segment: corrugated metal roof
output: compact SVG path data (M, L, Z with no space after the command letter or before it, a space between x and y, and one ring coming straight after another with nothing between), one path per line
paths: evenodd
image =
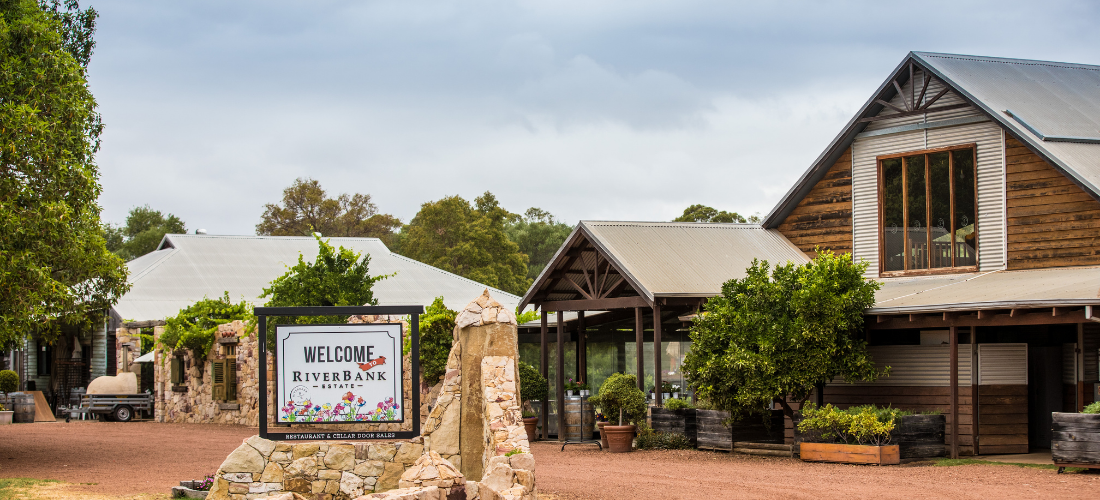
M318 245L312 237L227 236L206 235L166 235L159 249L129 262L131 289L114 308L123 319L136 321L166 318L205 296L214 298L227 291L233 300L245 299L257 305L264 303L259 297L263 288L297 262L300 254L307 262L316 259ZM332 246L341 246L371 257L369 268L371 275L397 274L374 284L374 294L380 305L429 305L436 296L443 296L448 307L458 311L488 287L476 282L390 252L377 238L325 238ZM491 295L502 304L514 309L520 297L490 287Z
M1100 144L1044 140L1005 112L1010 110L1046 136L1065 136L1100 139L1100 66L1053 62L920 52L911 52L897 67L765 218L763 224L767 228L777 227L809 190L821 179L843 151L848 148L867 124L859 121L861 117L875 115L883 107L874 101L882 96L889 100L894 94L892 80L905 69L910 59L933 73L1002 126L1027 143L1047 160L1096 196L1100 197Z
M1100 305L1100 267L1068 267L1029 270L1007 271L915 278L891 278L879 279L884 284L876 295L876 304L865 312L869 314L907 314L929 312L1092 305Z
M753 259L767 260L772 263L807 262L808 258L776 230L767 230L755 224L735 224L581 221L582 227L609 256L644 289L638 292L652 297L669 296L711 296L720 293L722 284L731 279L744 277Z

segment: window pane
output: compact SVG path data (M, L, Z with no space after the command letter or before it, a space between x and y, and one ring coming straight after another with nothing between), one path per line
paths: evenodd
M929 224L931 228L932 246L930 254L932 268L951 267L951 239L950 176L948 156L948 152L929 154L929 167L930 205L931 218Z
M956 226L955 237L956 266L974 266L977 262L976 236L975 225L976 219L974 153L972 149L951 151L954 167L955 225Z
M923 155L905 158L907 183L906 188L906 207L908 218L908 248L906 252L909 264L907 269L928 269L928 244L926 198L925 163Z
M904 269L904 234L902 176L902 159L891 159L882 161L883 189L883 219L884 271L898 271Z

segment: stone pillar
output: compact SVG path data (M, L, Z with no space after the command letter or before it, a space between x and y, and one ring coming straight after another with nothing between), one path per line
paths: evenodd
M488 290L467 306L456 318L456 328L461 349L460 357L461 377L461 417L459 439L461 453L460 470L467 479L479 482L483 475L486 449L485 428L485 403L482 384L482 360L488 356L502 356L511 358L513 373L518 373L518 326L512 311L490 298ZM514 391L519 394L518 380Z

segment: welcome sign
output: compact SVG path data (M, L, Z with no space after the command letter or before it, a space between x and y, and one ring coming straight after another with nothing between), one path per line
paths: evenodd
M404 405L402 387L402 324L300 325L276 325L276 337L278 357L278 423L293 423L402 422Z

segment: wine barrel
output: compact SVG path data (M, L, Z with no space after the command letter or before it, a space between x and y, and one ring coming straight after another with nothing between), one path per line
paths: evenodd
M565 427L562 433L567 441L584 441L591 440L595 426L595 420L594 409L588 401L588 397L575 396L565 398L564 410L565 414Z
M13 420L14 423L33 423L35 419L35 405L34 396L29 394L13 393L11 395L12 400Z

